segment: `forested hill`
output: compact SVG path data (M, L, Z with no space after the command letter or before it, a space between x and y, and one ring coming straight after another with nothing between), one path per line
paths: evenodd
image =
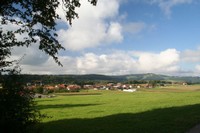
M149 73L147 74L140 74L122 75L116 76L100 75L96 74L82 75L22 75L24 83L25 82L41 81L44 83L48 84L67 83L86 82L86 83L93 82L123 82L136 80L138 81L142 81L159 80L166 81L183 82L196 83L200 83L200 77L187 77L171 76L161 75Z

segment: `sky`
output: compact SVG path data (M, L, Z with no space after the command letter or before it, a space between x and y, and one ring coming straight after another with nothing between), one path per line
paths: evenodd
M94 74L117 75L147 73L163 74L167 75L184 76L199 76L200 72L200 0L108 0L98 0L97 6L93 6L86 0L81 0L81 7L76 10L79 15L79 19L73 20L72 26L69 26L65 18L62 8L58 8L57 13L62 17L57 23L57 27L58 39L65 48L65 51L60 51L58 55L59 59L63 65L63 67L58 66L51 57L38 50L38 44L31 45L29 48L21 47L17 47L13 49L11 59L18 59L25 55L23 60L20 63L22 69L22 73L29 74Z

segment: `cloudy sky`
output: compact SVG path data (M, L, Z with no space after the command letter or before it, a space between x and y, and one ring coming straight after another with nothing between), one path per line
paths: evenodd
M89 4L86 0L82 0L81 8L77 9L79 15L79 19L74 20L72 26L69 26L65 20L62 8L57 10L62 19L58 23L58 39L66 49L65 51L60 51L59 58L64 67L59 67L53 60L52 58L39 51L37 45L33 45L28 48L18 48L14 49L12 58L21 58L25 53L25 56L21 63L23 73L30 74L105 74L110 75L144 73L152 73L185 76L198 76L200 73L200 0L108 0L98 0L98 4L95 7Z

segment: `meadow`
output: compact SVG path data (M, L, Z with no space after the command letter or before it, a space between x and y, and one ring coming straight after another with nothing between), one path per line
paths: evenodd
M44 133L184 133L196 124L200 122L200 85L194 85L192 86L175 86L160 88L146 89L142 89L132 93L119 91L93 91L74 93L56 94L56 97L50 98L36 99L37 103L38 103L37 107L43 114L47 114L49 116L47 118L43 119L42 123L39 125Z

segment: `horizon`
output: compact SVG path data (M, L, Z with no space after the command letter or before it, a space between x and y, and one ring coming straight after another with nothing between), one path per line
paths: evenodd
M160 0L128 0L124 1L120 0L114 0L110 1L102 0L97 2L97 6L93 6L86 1L82 1L81 7L77 9L79 15L79 19L74 19L70 27L65 18L62 8L58 9L57 11L61 18L57 23L57 27L58 39L67 51L60 51L58 57L64 67L60 67L55 63L53 59L38 49L38 44L34 44L27 48L25 47L17 47L13 49L11 59L19 59L24 56L24 58L20 63L22 70L22 74L79 74L77 75L95 73L103 75L125 75L135 73L157 73L165 75L188 76L196 76L200 75L200 8L200 1L192 0L170 0L166 1ZM15 29L17 25L8 25L8 29Z
M47 75L54 76L60 76L64 75L69 76L67 75L72 76L88 76L92 75L103 76L123 76L138 75L151 75L149 74L160 76L176 77L200 77L200 76L186 76L172 75L163 74L149 73L143 73L131 74L117 75L113 75L99 74L93 74L95 73L91 74L32 74L28 73L30 74L24 73L19 74L22 75L32 75L45 76L49 76Z

